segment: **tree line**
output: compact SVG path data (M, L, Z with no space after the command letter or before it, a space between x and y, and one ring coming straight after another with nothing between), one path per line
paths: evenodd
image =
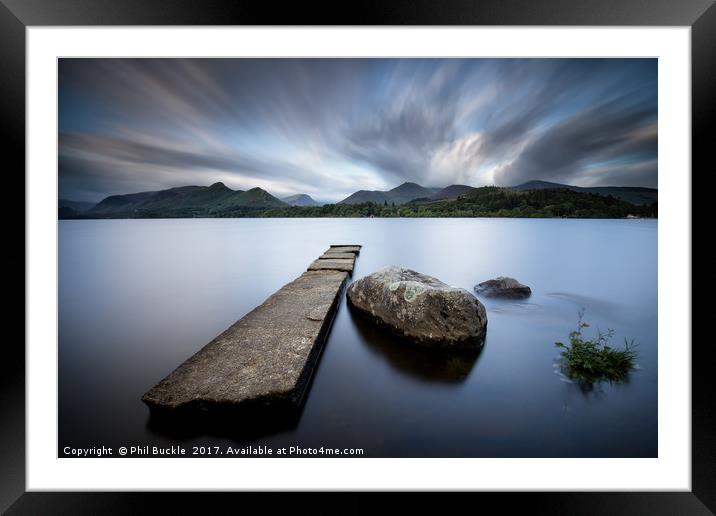
M649 218L656 218L658 214L657 202L646 205L635 205L615 197L574 191L567 189L547 189L518 192L498 187L483 187L457 199L433 201L426 199L418 199L405 204L367 202L358 204L330 204L312 207L285 207L265 209L239 210L223 213L217 216L226 217L443 217L510 217L533 218L624 218L629 216Z

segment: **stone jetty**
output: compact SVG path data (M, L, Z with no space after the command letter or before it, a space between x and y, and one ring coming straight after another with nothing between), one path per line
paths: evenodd
M361 246L357 245L336 245L331 247L300 276L280 289L187 360L142 396L142 401L154 410L175 412L187 410L212 411L242 407L285 406L297 408L302 404L309 384Z

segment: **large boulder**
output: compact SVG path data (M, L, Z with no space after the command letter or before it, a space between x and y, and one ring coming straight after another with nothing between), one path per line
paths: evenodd
M486 310L480 301L467 290L450 286L435 278L398 266L389 266L356 281L349 288L347 294L349 306L368 319L397 335L419 345L455 349L477 349L484 343L487 321Z
M531 288L519 282L513 278L500 276L494 279L488 280L478 284L474 288L477 293L490 297L523 298L531 296Z

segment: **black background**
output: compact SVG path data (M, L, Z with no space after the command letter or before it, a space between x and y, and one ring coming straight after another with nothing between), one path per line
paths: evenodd
M3 207L16 216L3 218L5 276L22 295L14 296L6 287L2 350L0 354L0 510L9 514L57 514L212 513L211 507L225 504L231 512L247 511L258 503L264 513L280 509L321 514L364 513L387 507L384 494L343 493L325 498L325 494L305 493L270 494L234 493L25 493L25 347L25 277L18 272L25 269L25 225L20 225L16 215L25 211L25 161L25 27L40 25L552 25L692 26L692 186L696 169L702 178L715 169L708 129L714 123L716 111L716 7L713 0L378 0L346 2L294 2L207 0L0 0L0 99L3 196ZM716 509L716 404L712 400L712 339L694 337L692 342L668 342L663 345L692 346L692 493L486 493L452 494L450 501L418 492L400 499L401 512L441 513L453 510L523 512L544 514L712 514ZM709 216L696 217L692 209L693 235L705 235L693 244L710 240L708 230L698 231ZM692 187L694 208L704 206L696 201L702 193ZM703 305L693 303L694 313L705 315ZM692 246L692 267L700 269ZM703 279L712 282L714 274L704 274ZM460 502L467 503L467 509L457 509ZM689 174L686 170L668 172Z

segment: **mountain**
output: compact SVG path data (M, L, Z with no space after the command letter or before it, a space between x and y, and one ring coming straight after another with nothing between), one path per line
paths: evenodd
M291 206L320 206L321 204L316 201L310 196L306 194L297 194L286 197L280 199Z
M88 202L75 201L64 199L58 199L58 209L67 208L71 209L77 212L83 212L88 210L95 206L96 203Z
M519 185L515 186L509 188L516 191L522 191L543 189L562 188L566 188L571 189L570 185L556 183L552 182L533 180L534 181L529 181Z
M72 201L65 199L58 199L58 218L62 219L65 218L74 218L91 209L96 204L89 202Z
M476 189L470 186L464 185L451 185L439 191L430 197L431 200L454 199L458 198L459 196L464 195Z
M245 209L260 209L287 206L284 202L260 188L257 187L246 191L236 191L231 195L214 206L209 210L212 212L224 212Z
M231 216L297 218L320 217L463 217L578 218L655 218L659 215L656 203L638 206L613 197L573 191L565 188L553 188L518 191L503 187L486 186L472 189L467 193L456 198L435 200L427 198L416 199L402 204L381 204L371 203L349 204L329 204L318 207L302 207L288 206L257 211L232 213Z
M389 191L375 191L359 190L337 204L357 204L371 202L378 204L403 204L417 200L421 201L428 200L432 201L456 199L474 192L476 188L466 185L451 185L442 189L425 188L414 183L407 182ZM658 189L635 187L581 187L545 181L530 181L519 185L507 188L518 192L549 189L567 189L575 192L596 194L604 196L610 196L637 205L648 205L658 201Z
M359 190L335 205L317 202L306 194L293 195L280 200L259 187L244 191L230 189L220 182L208 186L187 186L122 195L111 195L87 210L91 204L65 200L58 200L58 218L171 218L216 217L389 216L526 216L623 217L627 215L657 217L658 190L639 187L582 187L543 181L531 181L512 187L473 187L465 185L451 185L443 189L423 187L415 183L407 182L387 191Z
M568 189L576 192L587 193L591 193L606 196L611 196L636 205L641 205L650 204L658 201L658 189L639 187L616 187L612 186L600 187L581 187L544 181L530 181L510 188L517 191L523 191L549 189Z
M200 186L189 186L172 188L164 190L109 196L82 215L97 217L178 217L211 216L227 212L252 210L287 206L285 203L260 188L254 188L248 191L232 190L219 181L208 187Z
M397 205L421 198L428 198L436 193L439 189L431 188L425 188L415 183L405 182L399 186L388 191L387 193L391 201L395 201Z
M380 191L374 191L360 190L355 192L346 198L338 202L337 204L357 204L369 202L380 204L389 201L386 192Z
M358 204L367 202L371 202L380 204L387 203L403 204L416 199L428 198L435 194L438 190L433 188L425 188L415 183L405 182L399 186L387 191L373 191L359 190L337 204Z

